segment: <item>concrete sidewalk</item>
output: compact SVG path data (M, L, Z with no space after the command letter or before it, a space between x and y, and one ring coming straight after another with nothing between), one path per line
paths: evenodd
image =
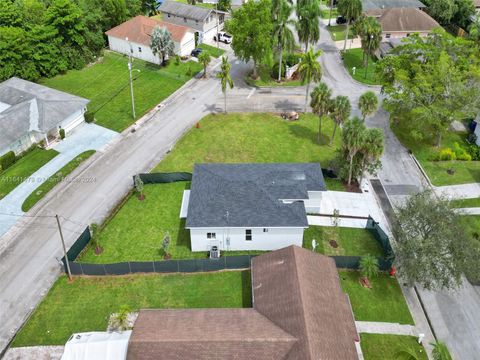
M356 321L357 332L361 333L382 334L398 335L415 336L419 336L415 326L409 325L403 325L398 323L376 322Z
M24 360L28 359L43 360L60 360L63 354L64 346L34 346L30 347L11 348L8 350L2 360Z
M476 207L472 208L461 208L455 209L455 211L462 215L480 215L480 209L479 207Z
M443 195L450 199L475 198L480 197L480 183L469 183L471 184L466 184L446 186L435 187L434 190L438 195Z

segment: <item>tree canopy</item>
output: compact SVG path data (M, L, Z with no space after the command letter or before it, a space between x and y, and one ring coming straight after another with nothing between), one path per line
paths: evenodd
M462 120L470 116L475 116L480 108L480 59L477 45L473 42L460 38L456 38L438 29L428 38L422 38L417 35L411 36L405 44L396 48L393 52L394 56L387 56L377 64L377 70L382 83L382 91L385 96L384 106L397 120L410 122L412 130L411 136L418 138L436 139L437 146L441 145L442 134L448 130L450 124L455 120Z

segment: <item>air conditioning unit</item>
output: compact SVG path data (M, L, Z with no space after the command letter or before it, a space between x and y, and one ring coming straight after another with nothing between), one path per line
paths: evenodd
M210 250L210 259L219 259L220 255L220 249L219 251L218 246L212 246Z

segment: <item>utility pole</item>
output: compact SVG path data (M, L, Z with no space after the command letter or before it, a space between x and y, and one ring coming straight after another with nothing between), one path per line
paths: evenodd
M60 223L59 216L57 215L55 215L58 227L61 240L63 248L65 262L66 264L68 277L71 282L72 280L72 276L69 264L69 260L67 256L67 252L66 248L62 231Z
M218 5L218 1L220 0L217 0L216 4L215 2L216 19L216 26L217 34L216 33L217 50L219 47L219 22Z
M333 9L333 0L331 0L330 5L329 20L328 25L330 28L331 24L331 20Z
M129 43L130 49L128 65L129 72L130 86L131 97L132 107L132 111L133 119L135 120L136 117L134 99L133 83L132 72L132 55L133 51L132 46L130 42L128 42L128 37L126 37L125 40Z

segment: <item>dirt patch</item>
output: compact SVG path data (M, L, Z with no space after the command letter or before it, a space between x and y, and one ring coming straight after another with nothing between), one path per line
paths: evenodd
M338 248L339 245L338 245L337 241L334 240L330 240L329 243L330 246L335 249Z

